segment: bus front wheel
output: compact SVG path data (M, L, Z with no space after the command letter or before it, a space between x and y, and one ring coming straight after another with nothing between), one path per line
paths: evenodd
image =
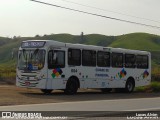
M66 88L64 91L66 94L71 95L76 94L78 89L78 84L76 80L77 79L71 78L70 78L67 83Z

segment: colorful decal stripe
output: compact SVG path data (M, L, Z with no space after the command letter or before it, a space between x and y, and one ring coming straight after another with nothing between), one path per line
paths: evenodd
M149 73L146 69L143 74L143 79L148 77L149 75Z
M117 79L119 76L120 79L125 77L127 74L127 73L124 68L120 71L120 72L116 74Z
M53 71L52 75L51 73L52 78L59 77L63 72L60 68L57 68L53 69L52 73Z

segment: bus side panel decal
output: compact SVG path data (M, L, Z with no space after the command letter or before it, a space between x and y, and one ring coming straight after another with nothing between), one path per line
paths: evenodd
M148 77L149 76L149 72L146 70L140 75L141 76L139 77L144 79Z
M123 67L123 69L115 75L117 76L115 77L122 79L120 78L124 78L127 74L127 73Z
M63 72L60 68L56 68L51 71L54 73L51 74L52 78L59 77Z

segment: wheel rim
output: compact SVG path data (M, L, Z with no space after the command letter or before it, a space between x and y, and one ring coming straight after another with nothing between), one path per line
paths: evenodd
M127 86L128 90L128 91L132 91L133 87L133 85L130 81Z

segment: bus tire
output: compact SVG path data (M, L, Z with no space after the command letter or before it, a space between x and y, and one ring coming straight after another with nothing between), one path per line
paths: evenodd
M78 89L78 84L76 80L77 79L71 78L70 78L67 83L66 88L64 91L66 94L71 95L76 94Z
M45 94L51 94L52 90L53 89L41 89L41 91Z
M112 88L101 88L101 91L104 93L108 93L112 91Z
M133 91L135 87L135 85L134 80L130 79L128 79L125 86L125 92L129 93L133 92Z

